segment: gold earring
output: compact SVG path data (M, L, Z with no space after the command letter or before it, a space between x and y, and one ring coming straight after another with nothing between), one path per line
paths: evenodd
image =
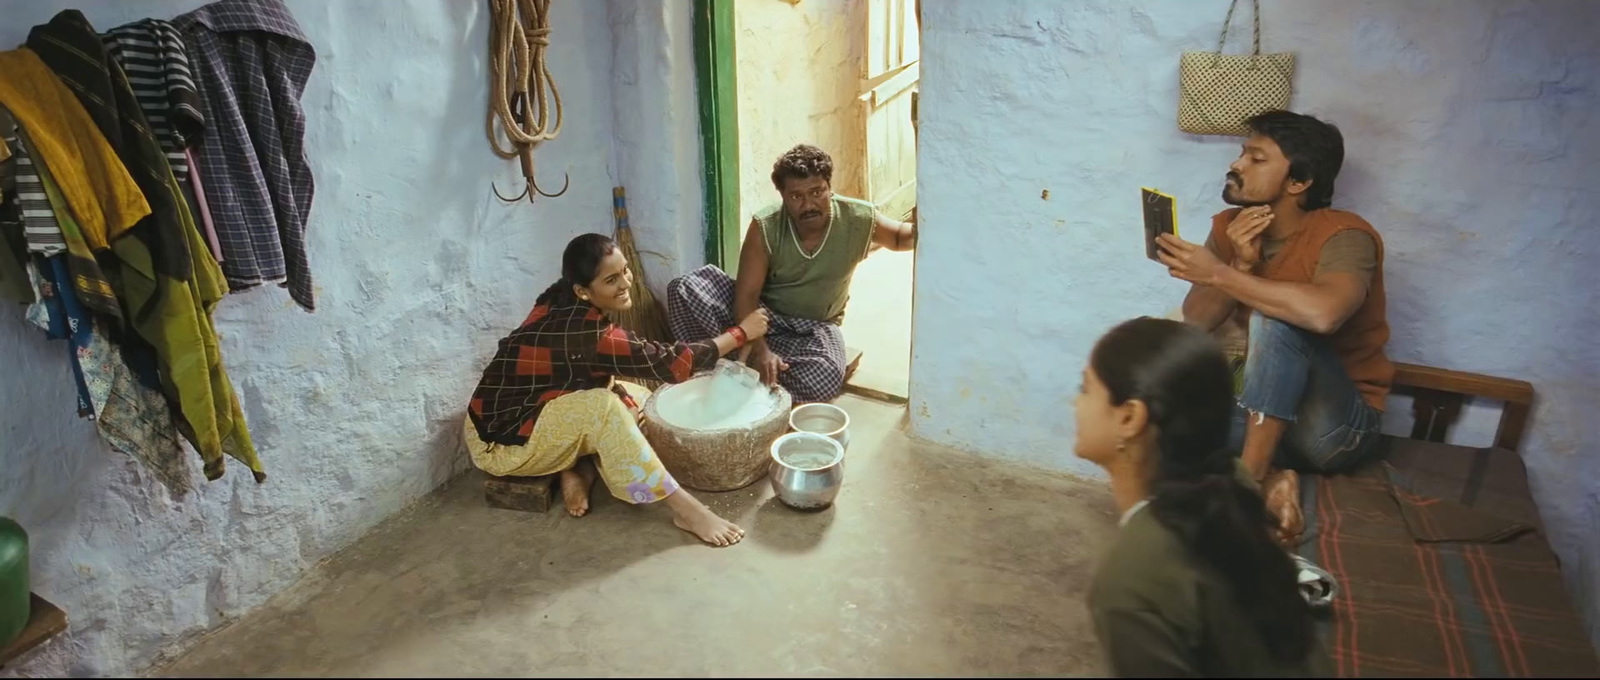
M1122 440L1117 444L1116 449L1119 453L1124 452L1127 444L1126 440Z

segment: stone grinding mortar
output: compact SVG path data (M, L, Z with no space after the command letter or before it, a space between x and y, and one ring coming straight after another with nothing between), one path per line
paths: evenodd
M652 393L643 406L644 419L641 425L642 432L667 470L684 486L697 491L718 492L743 488L759 480L768 473L771 462L769 448L774 441L789 429L788 417L792 404L792 396L780 386L773 387L774 401L771 411L747 426L718 429L698 429L681 427L662 418L659 407L661 399L671 399L675 391L707 388L694 383L712 380L713 373L706 373L679 384L666 385Z

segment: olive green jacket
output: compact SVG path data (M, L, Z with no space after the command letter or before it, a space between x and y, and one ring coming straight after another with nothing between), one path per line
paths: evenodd
M1283 664L1272 657L1249 615L1235 603L1230 586L1218 574L1192 558L1177 536L1160 523L1148 508L1133 508L1111 549L1102 559L1089 590L1089 609L1112 675L1125 677L1328 677L1324 656L1314 649L1306 661ZM1246 473L1243 480L1256 489Z

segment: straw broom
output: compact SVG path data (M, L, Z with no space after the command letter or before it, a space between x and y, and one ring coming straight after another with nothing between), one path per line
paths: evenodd
M616 238L625 258L630 262L634 275L630 292L633 303L630 309L615 314L613 321L626 330L650 340L669 343L672 339L663 308L646 283L642 261L633 239L625 204L625 189L619 186L613 189Z

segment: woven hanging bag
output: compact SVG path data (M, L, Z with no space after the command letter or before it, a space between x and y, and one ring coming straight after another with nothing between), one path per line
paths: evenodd
M1245 121L1255 115L1271 110L1289 108L1296 57L1293 53L1260 54L1260 0L1254 0L1254 40L1252 54L1232 55L1221 53L1238 0L1233 0L1227 14L1216 52L1184 52L1180 59L1180 97L1177 122L1181 131L1193 134L1245 136L1249 134Z

